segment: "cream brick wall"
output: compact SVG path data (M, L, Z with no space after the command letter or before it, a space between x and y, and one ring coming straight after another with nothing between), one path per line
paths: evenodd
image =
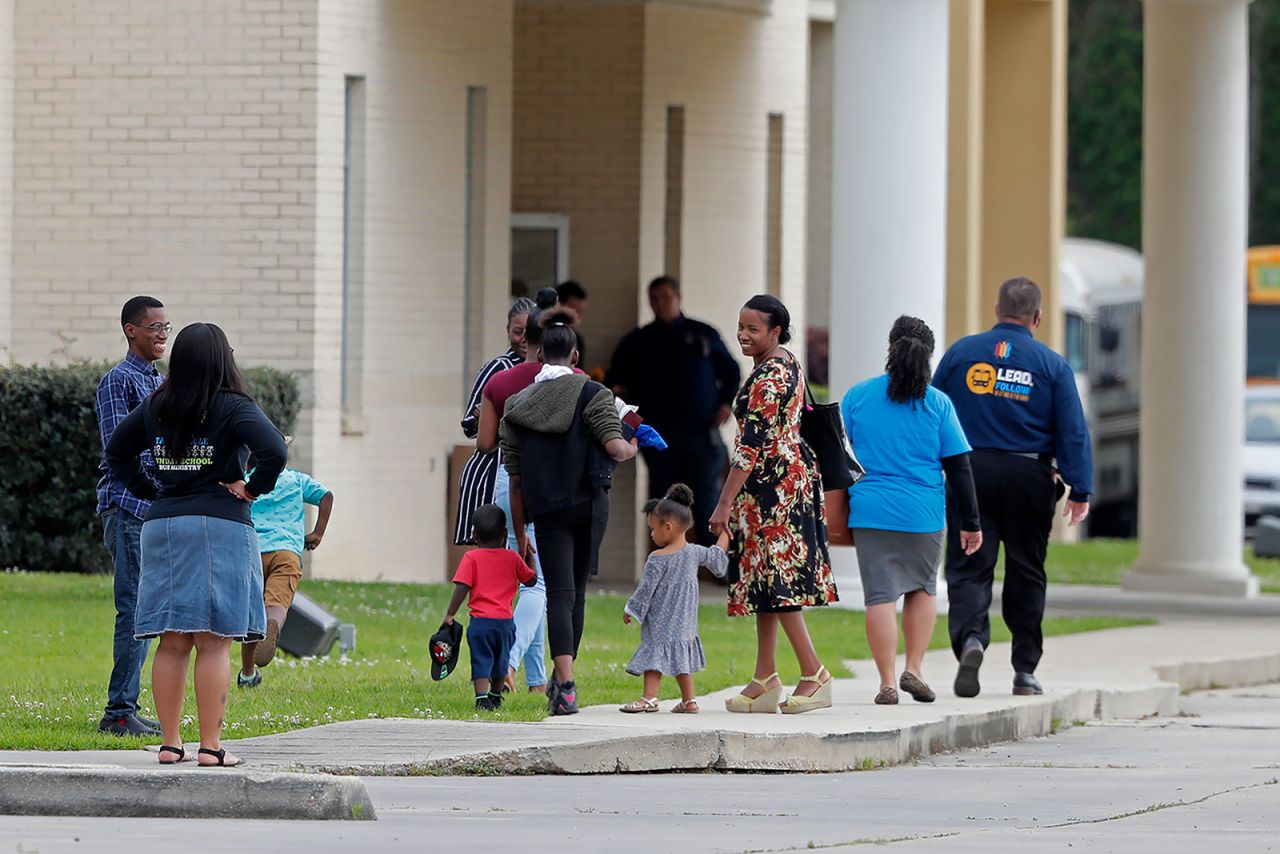
M570 222L570 274L584 283L591 297L583 331L588 343L587 367L606 366L619 338L637 324L635 293L639 277L642 86L644 65L645 6L638 4L620 5L518 0L516 5L515 94L512 209L517 212L568 214ZM636 567L635 462L621 465L615 478L611 523L601 554L601 576L605 581L630 583Z
M13 66L0 40L0 194L9 162L3 117L13 116L13 204L0 207L0 266L5 264L8 210L13 210L13 356L23 363L120 356L124 347L116 319L123 300L142 291L163 299L176 326L203 319L225 326L243 364L267 363L299 373L306 399L292 461L327 482L338 496L336 517L312 571L330 577L444 580L446 452L462 436L457 425L461 410L467 86L488 86L488 165L484 311L487 352L502 350L509 258L511 63L511 0L361 2L355 0L102 0L17 0ZM341 434L340 390L343 106L344 74L367 79L366 308L364 393L367 430L360 437ZM0 347L10 344L6 292L0 291ZM14 110L3 110L6 72L16 71ZM0 32L12 6L0 0Z
M12 266L11 262L13 213L12 197L13 179L13 153L14 39L14 0L0 0L0 365L7 364L10 357L12 326Z
M666 106L684 104L686 125L682 281L686 311L732 336L741 303L765 289L765 214L767 113L784 114L782 298L791 311L797 335L796 350L802 357L805 304L805 198L807 149L808 7L806 0L775 0L770 15L723 12L661 4L650 5L646 16L641 270L642 278L657 274L662 264ZM644 293L640 293L642 323L650 319Z
M443 582L454 569L444 565L444 544L453 531L446 524L448 451L464 439L458 425L463 403L466 119L468 86L488 87L487 217L484 306L487 355L502 352L509 273L512 18L510 0L391 0L374 4L360 0L321 0L319 16L318 122L315 303L314 400L306 451L311 468L336 494L334 518L323 548L315 553L313 571L317 576ZM364 415L367 427L362 436L341 433L342 184L344 76L365 77L366 123Z
M12 270L18 291L13 310L13 352L18 361L41 362L72 357L106 358L121 354L124 344L116 320L122 301L137 293L151 293L165 301L177 326L201 319L225 326L242 361L296 369L309 368L312 318L315 0L96 0L91 5L54 0L17 0L15 17L14 200Z

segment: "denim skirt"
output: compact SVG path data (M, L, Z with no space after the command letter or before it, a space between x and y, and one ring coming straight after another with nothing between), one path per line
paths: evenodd
M222 518L191 515L145 521L141 534L141 564L135 624L135 639L154 638L166 632L205 633L252 643L265 637L265 614L262 563L254 527Z

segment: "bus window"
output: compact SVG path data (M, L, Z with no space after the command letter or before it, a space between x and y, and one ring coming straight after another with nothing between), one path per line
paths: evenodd
M1268 304L1254 303L1248 306L1247 327L1247 357L1246 376L1252 380L1280 380L1280 304Z
M1086 354L1086 327L1083 318L1078 314L1067 312L1065 319L1065 330L1066 358L1073 372L1078 373L1084 373L1087 365Z

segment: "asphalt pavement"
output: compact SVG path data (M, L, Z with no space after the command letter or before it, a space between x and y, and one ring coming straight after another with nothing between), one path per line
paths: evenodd
M1070 727L1051 736L933 757L900 767L839 774L746 774L365 778L380 820L366 823L336 822L0 817L0 852L55 854L59 852L125 851L148 854L181 850L233 854L244 852L443 851L492 846L525 852L756 852L854 848L875 843L904 851L1060 851L1075 850L1141 852L1280 850L1280 684L1185 696L1179 717L1097 722Z

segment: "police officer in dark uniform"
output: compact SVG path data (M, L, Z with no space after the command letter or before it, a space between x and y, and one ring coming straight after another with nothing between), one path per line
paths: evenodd
M956 696L971 697L979 693L978 671L990 639L989 619L994 571L1001 541L1005 548L1005 577L1002 596L1003 616L1013 635L1014 695L1042 694L1034 673L1042 654L1042 623L1046 585L1044 563L1056 504L1065 489L1058 476L1071 488L1064 514L1074 526L1087 517L1092 486L1091 443L1072 369L1064 358L1032 337L1041 320L1041 292L1035 282L1017 277L1001 285L996 307L997 323L990 331L960 339L944 354L932 383L950 397L974 452L971 461L980 510L983 545L975 554L966 555L960 545L958 509L948 500L948 542L946 566L950 638L960 666L954 684Z
M690 537L696 541L709 543L708 523L719 497L727 453L717 431L731 416L730 408L741 379L740 367L716 329L705 323L686 317L681 310L680 284L673 277L664 275L651 281L647 290L655 321L624 336L615 353L605 382L623 398L639 407L639 415L668 441L669 450L641 449L648 469L650 497L662 497L673 483L686 482L694 491L694 524Z

